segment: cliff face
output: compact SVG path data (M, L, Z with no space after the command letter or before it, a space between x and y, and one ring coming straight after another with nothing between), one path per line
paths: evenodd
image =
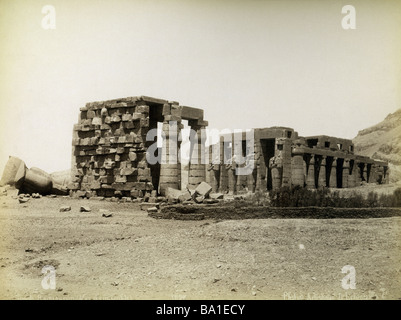
M381 122L369 128L359 131L357 136L353 140L355 147L355 153L371 157L375 159L388 161L390 170L390 182L396 182L401 181L401 108L395 112L389 115Z

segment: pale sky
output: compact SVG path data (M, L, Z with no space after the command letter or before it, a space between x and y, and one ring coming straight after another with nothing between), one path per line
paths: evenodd
M352 139L358 131L381 121L385 116L401 107L400 87L401 83L401 0L386 1L277 1L273 0L235 1L214 0L170 1L119 0L115 1L0 0L0 175L9 155L19 156L30 167L39 167L49 172L70 169L72 129L78 118L79 110L87 102L142 95L177 101L184 105L203 108L211 129L239 129L278 126L292 127L301 135L329 135ZM352 4L356 10L356 30L344 30L341 25L343 5ZM41 11L44 5L53 5L56 11L56 30L44 30L41 25L44 15Z

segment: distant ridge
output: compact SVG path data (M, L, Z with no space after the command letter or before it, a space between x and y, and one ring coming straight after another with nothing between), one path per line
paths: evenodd
M388 115L384 120L377 124L368 128L359 131L357 136L353 140L355 147L355 153L371 157L375 159L388 161L390 170L390 182L396 182L401 181L401 109L398 109L397 111Z

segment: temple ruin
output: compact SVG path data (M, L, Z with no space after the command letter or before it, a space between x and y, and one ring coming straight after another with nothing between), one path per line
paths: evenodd
M195 142L199 146L193 149L191 141L189 170L184 172L188 175L188 188L194 188L204 180L211 185L214 192L233 193L244 191L266 191L284 186L305 186L309 188L329 187L334 188L352 188L364 182L388 183L388 163L354 154L354 146L351 140L325 136L301 137L292 128L280 127L253 129L252 154L248 152L250 142L244 131L239 141L234 139L234 134L220 135L220 143L205 147L205 142L201 138L201 131L207 127L208 122L204 120L204 113L202 109L179 105L177 101L170 101L143 96L88 103L80 111L78 122L73 128L72 151L72 181L68 187L73 194L84 196L120 196L140 198L149 193L165 195L167 188L182 189L181 177L182 171L179 155L180 140L176 139L183 127L182 120L187 120L190 128L196 133ZM162 160L152 164L147 158L154 141L146 138L150 130L158 128L159 122L162 130L161 146L154 152ZM235 144L239 144L247 164L236 163L234 155ZM252 170L246 175L237 175L238 168L251 164ZM206 149L209 163L202 163L201 159ZM211 156L217 154L220 160L214 162ZM176 130L171 130L172 123L176 125Z

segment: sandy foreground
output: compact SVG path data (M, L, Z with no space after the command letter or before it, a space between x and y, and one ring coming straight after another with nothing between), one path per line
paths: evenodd
M0 298L5 299L249 299L401 299L401 217L370 219L312 219L206 220L196 221L160 220L151 218L134 203L118 203L96 200L73 199L66 197L32 199L21 205L18 200L3 196L0 200ZM349 273L342 273L342 268L347 265L353 266L355 270L356 289L345 290L342 286L342 279ZM46 266L52 266L54 270L56 289L45 289L50 283L41 270ZM114 216L107 218L103 217L99 209L108 209ZM80 206L89 206L92 212L79 212ZM61 206L71 206L72 211L58 212Z

